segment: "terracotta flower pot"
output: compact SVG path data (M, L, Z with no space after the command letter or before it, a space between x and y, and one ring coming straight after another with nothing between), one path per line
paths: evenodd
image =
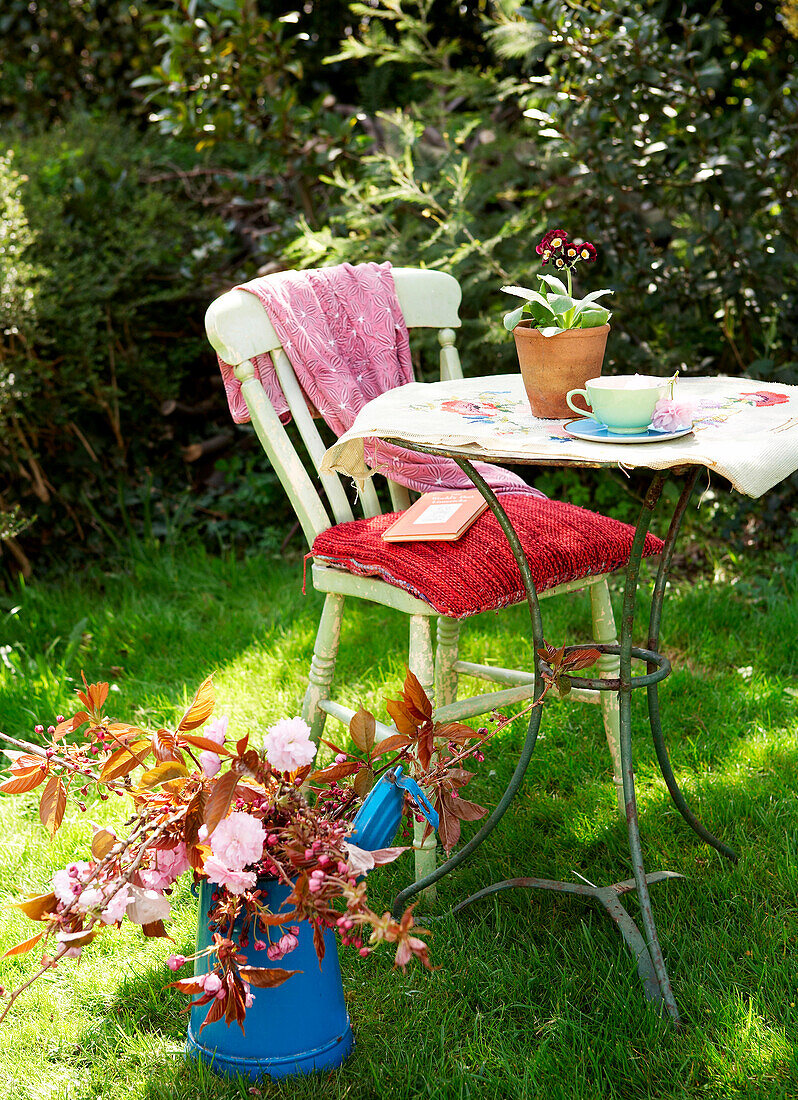
M556 419L574 416L564 397L570 390L584 387L587 380L600 376L610 324L584 329L572 329L551 337L543 336L539 330L531 328L531 321L522 321L513 329L523 381L533 414L537 417Z

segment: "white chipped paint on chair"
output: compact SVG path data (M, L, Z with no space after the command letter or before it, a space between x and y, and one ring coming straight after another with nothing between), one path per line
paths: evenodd
M409 666L436 705L435 718L442 721L467 719L533 696L535 679L529 672L476 664L459 659L459 621L441 615L427 603L381 580L362 577L315 563L311 567L312 585L326 596L312 656L303 714L317 740L321 735L327 714L347 724L355 711L332 700L332 686L346 597L362 598L409 615ZM244 290L231 290L212 303L205 316L208 339L223 360L234 365L256 434L289 496L309 546L324 529L355 518L339 475L318 475L332 517L258 380L251 359L269 351L297 429L317 471L325 449L289 360L259 299ZM443 380L463 378L455 340L462 292L455 278L443 272L411 268L393 268L396 291L408 328L436 328L440 347L440 375ZM605 574L549 589L541 597L588 589L590 593L594 641L615 643L616 632ZM568 699L602 705L619 806L623 814L617 700L614 692L573 690ZM435 868L436 836L422 842L423 824L415 830L416 878ZM458 676L466 675L501 685L501 689L457 701ZM374 486L368 482L358 501L366 517L382 512ZM388 481L393 510L405 509L411 501L406 488ZM605 655L599 663L600 675L610 678L619 675L619 658ZM379 722L377 736L382 739L396 730ZM432 620L437 619L436 645L432 642Z

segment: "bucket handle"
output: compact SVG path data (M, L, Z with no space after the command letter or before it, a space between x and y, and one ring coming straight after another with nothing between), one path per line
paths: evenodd
M400 765L394 772L388 774L387 778L399 788L406 791L417 805L419 810L436 831L439 825L439 816L413 777L403 775L403 770Z

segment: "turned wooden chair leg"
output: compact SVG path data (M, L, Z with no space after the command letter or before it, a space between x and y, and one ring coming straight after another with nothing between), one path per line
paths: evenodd
M326 713L319 708L319 702L330 698L335 666L339 644L344 603L344 597L330 592L326 597L316 637L309 675L308 685L303 701L302 716L311 728L311 736L317 743L323 732L326 717Z
M458 675L453 667L458 658L458 647L460 624L457 619L442 616L437 619L437 628L435 662L435 676L436 702L439 707L457 701Z
M434 706L435 700L435 666L430 617L421 615L410 615L409 661L408 666L417 678ZM427 823L425 819L420 822L414 822L415 876L416 882L433 871L436 866L437 838L435 831L424 839ZM423 892L427 901L431 902L435 900L437 888L433 885Z
M613 691L606 691L602 693L601 703L606 736L613 767L613 776L619 813L625 820L625 806L620 749L619 703L617 693ZM606 579L590 587L590 592L594 641L598 643L617 644L617 632ZM604 653L597 662L600 678L617 678L620 673L620 660L618 656Z

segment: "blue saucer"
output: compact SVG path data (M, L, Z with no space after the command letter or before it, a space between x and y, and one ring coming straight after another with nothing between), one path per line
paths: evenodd
M565 432L572 437L583 440L619 444L623 444L661 442L682 437L692 432L692 426L682 427L674 431L668 432L659 431L650 426L644 432L632 434L612 432L604 425L592 418L586 417L565 422L563 426Z

